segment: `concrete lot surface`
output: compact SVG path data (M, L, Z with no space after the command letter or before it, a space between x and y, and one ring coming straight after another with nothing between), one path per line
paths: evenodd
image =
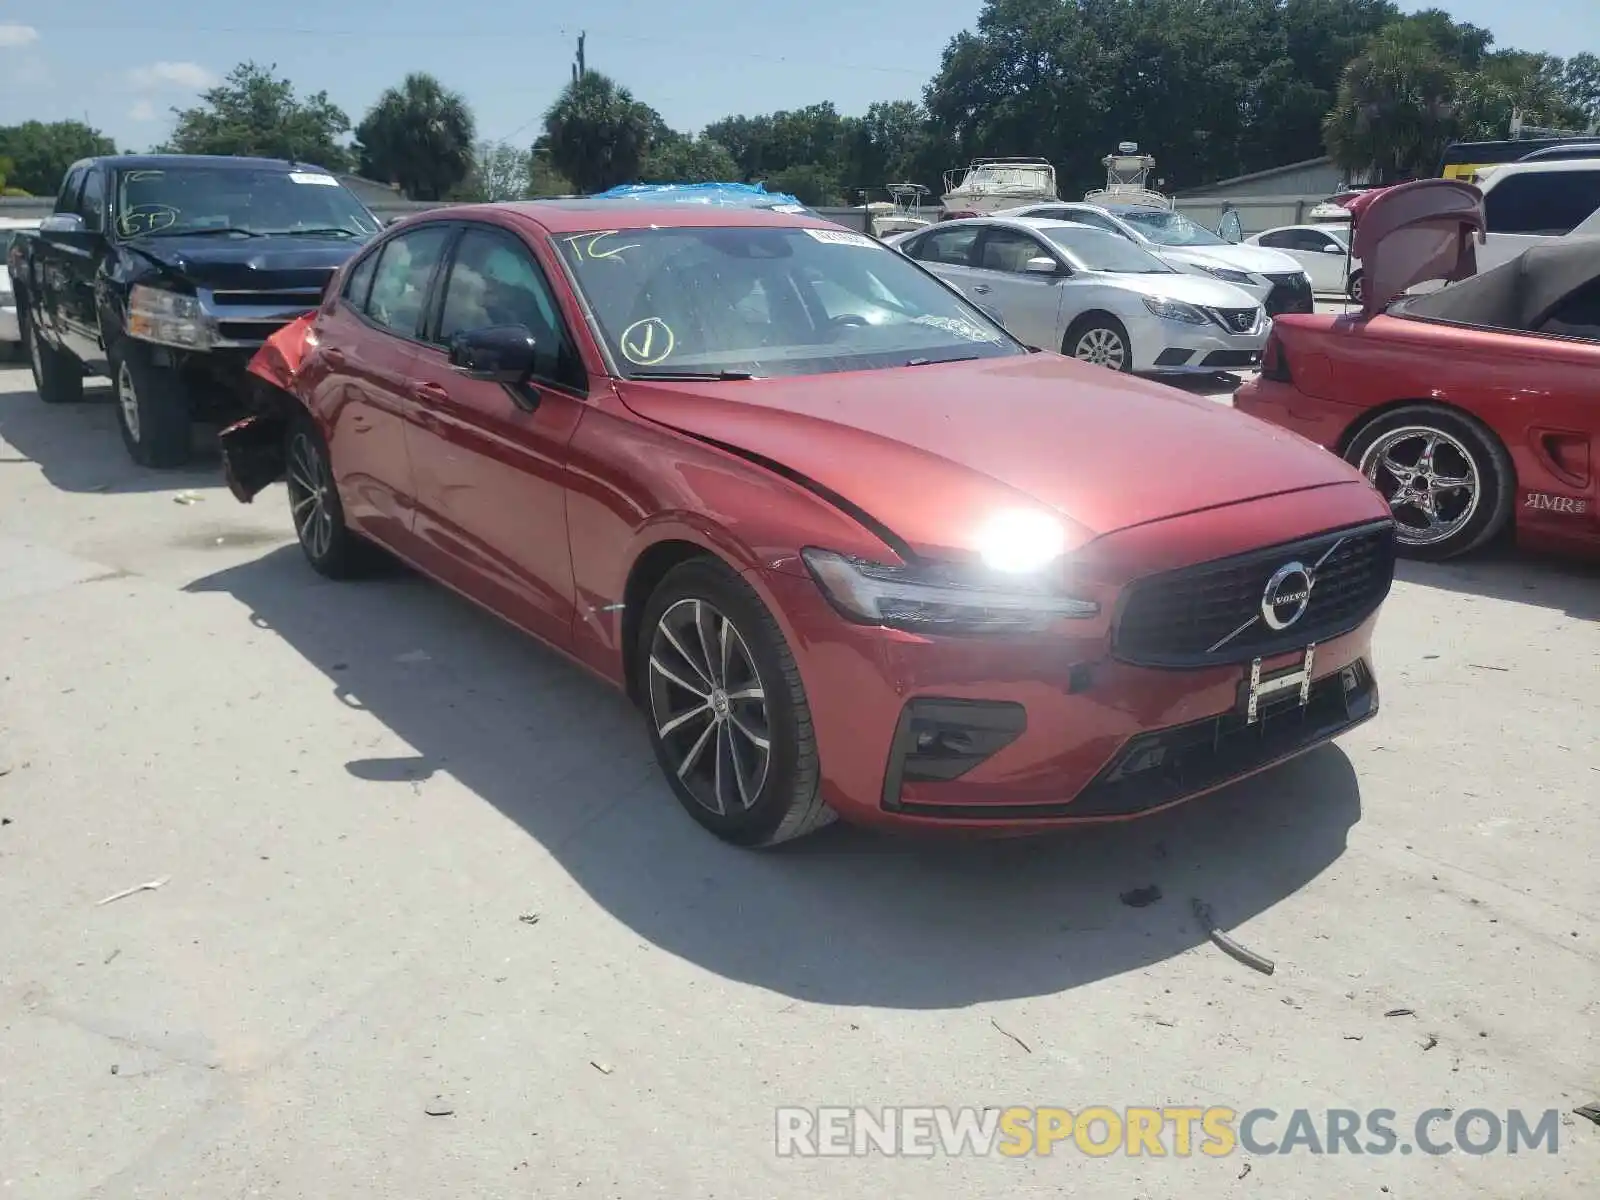
M1348 739L1244 785L1143 822L1034 842L917 843L834 828L787 851L761 856L721 846L690 821L658 779L640 720L613 693L449 594L402 572L354 586L318 581L293 545L281 484L245 508L219 487L215 461L178 473L145 472L127 462L103 388L81 406L44 407L21 369L0 374L0 1189L3 1200L472 1197L993 1200L1016 1198L1595 1197L1600 1129L1571 1110L1600 1096L1600 573L1509 557L1402 570L1377 637L1383 713ZM1091 1157L1067 1144L1048 1157L780 1158L773 1151L777 1106L1205 1105L1278 1110L1255 1137L1279 1141L1292 1109L1392 1109L1402 1144L1425 1109L1560 1112L1556 1152ZM1277 971L1259 975L1211 945L1190 912L1193 897ZM1162 898L1141 908L1119 898L1153 884Z

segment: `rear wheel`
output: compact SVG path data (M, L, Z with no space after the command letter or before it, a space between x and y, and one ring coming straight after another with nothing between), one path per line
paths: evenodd
M1407 557L1434 561L1457 557L1486 543L1506 528L1515 491L1515 472L1505 448L1491 432L1464 415L1430 405L1410 405L1385 414L1358 432L1344 454L1388 500L1396 521L1398 550Z
M1363 273L1357 270L1349 278L1347 289L1349 297L1353 302L1360 304L1364 302L1364 292L1365 286Z
M807 699L794 659L778 625L753 589L719 559L695 558L674 568L651 595L641 622L638 661L640 695L647 698L653 746L659 763L681 805L700 823L723 840L746 847L769 846L807 834L831 822L836 815L821 800L819 762Z
M368 573L375 565L378 557L374 548L347 527L325 440L310 417L301 413L290 421L287 432L285 476L292 520L302 552L313 569L332 580L355 578Z
M1114 318L1107 315L1096 315L1081 319L1068 330L1063 342L1063 354L1084 362L1123 372L1131 372L1133 359L1130 339L1125 327Z
M114 346L109 357L117 405L118 422L126 449L135 462L150 468L174 468L188 464L192 453L191 403L188 390L177 370L156 364L147 345L126 339Z
M83 395L83 370L77 360L49 345L35 325L29 320L26 325L30 363L37 394L43 402L51 404L72 403L80 401Z

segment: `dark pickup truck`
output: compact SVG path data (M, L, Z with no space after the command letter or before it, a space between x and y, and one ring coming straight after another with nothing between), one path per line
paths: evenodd
M48 404L77 400L86 374L104 374L113 381L123 439L133 460L150 467L177 467L189 460L194 419L224 421L249 410L253 387L245 366L269 335L319 304L325 283L382 225L332 174L319 167L269 159L162 155L102 157L79 161L68 170L52 215L19 239L10 263L20 322L39 395Z

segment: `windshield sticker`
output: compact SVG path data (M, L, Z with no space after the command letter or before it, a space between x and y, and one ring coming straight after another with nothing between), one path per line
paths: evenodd
M607 245L604 240L618 235L622 231L612 230L595 233L590 233L571 236L563 239L573 247L579 258L598 260L618 257L623 251L639 248L639 244L630 244L618 246Z
M339 187L338 181L331 175L323 173L291 172L288 179L297 184Z
M1001 340L998 336L962 319L929 315L914 318L913 324L935 328L970 341L995 342Z
M132 206L118 218L118 226L124 236L133 237L153 233L174 226L180 215L179 210L170 206L154 204Z
M658 317L651 317L636 322L624 330L619 340L619 346L624 356L637 366L652 366L665 360L673 351L676 337L670 327Z
M872 248L878 244L875 240L865 235L844 230L822 230L809 228L803 231L814 239L822 243Z

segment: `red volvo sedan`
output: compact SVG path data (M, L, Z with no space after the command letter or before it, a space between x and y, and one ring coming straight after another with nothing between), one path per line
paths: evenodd
M269 408L223 433L229 483L242 501L283 477L302 550L316 571L344 577L377 545L617 684L645 711L663 774L688 812L717 835L744 846L771 845L843 818L902 826L1028 831L1147 814L1293 756L1374 715L1378 702L1368 646L1393 574L1393 525L1381 495L1355 470L1307 441L1202 399L1027 348L929 272L875 240L802 215L584 200L432 210L394 225L335 277L319 310L279 333L254 362Z

